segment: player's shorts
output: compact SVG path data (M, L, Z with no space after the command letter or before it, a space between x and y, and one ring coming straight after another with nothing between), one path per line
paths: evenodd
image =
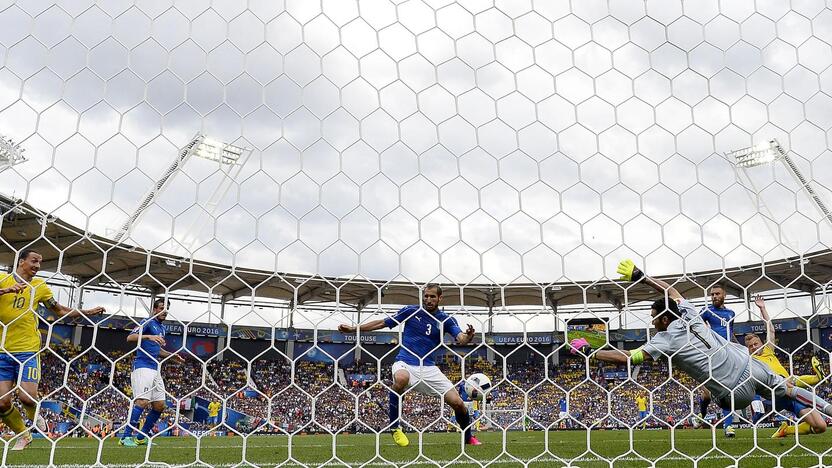
M639 420L647 418L649 413L647 412L649 411L639 411Z
M215 415L217 416L209 416L208 419L208 424L213 425L211 426L219 424L219 415Z
M756 399L752 401L751 405L752 411L756 414L760 414L765 413L765 409L763 401L758 399Z
M560 411L562 412L559 412L559 419L565 419L569 417L568 412L564 411Z
M40 378L40 356L33 352L21 352L19 353L0 353L0 381L13 382L18 382L18 378L22 382L39 382Z
M776 399L774 403L775 407L774 411L779 412L784 410L792 413L799 418L801 411L809 407L795 400L791 399L787 397L781 397Z
M446 393L454 388L453 384L450 381L441 371L437 366L418 366L410 365L402 361L396 361L392 367L392 373L395 375L398 371L405 370L411 375L406 389L412 389L417 392L428 395L437 395L443 398Z
M134 399L145 399L152 402L159 401L166 401L166 395L164 382L160 372L156 369L144 368L138 368L133 370L131 377L131 385Z

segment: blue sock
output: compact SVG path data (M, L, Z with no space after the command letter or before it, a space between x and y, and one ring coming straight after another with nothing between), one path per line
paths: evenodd
M472 432L470 416L467 409L463 412L455 412L455 416L458 423L460 427L464 432L465 442L468 442L472 436Z
M727 409L723 409L722 412L723 417L725 417L724 422L723 428L727 428L727 427L732 425L733 421L733 411Z
M147 416L139 434L137 434L137 439L143 439L149 436L152 432L153 428L161 415L161 412L151 409Z
M389 411L390 429L393 430L399 427L399 418L400 396L396 393L392 391L389 391Z
M138 428L139 422L144 409L138 406L134 406L132 408L128 425L125 427L124 432L122 437L125 438L132 436L134 430Z

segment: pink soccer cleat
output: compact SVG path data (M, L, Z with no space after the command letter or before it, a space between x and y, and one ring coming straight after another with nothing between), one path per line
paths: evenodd
M483 444L474 436L472 436L467 440L466 445L478 446Z

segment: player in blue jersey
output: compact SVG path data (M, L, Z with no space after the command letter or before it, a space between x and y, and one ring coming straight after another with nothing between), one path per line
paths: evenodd
M453 410L458 424L464 430L465 444L482 445L471 433L470 415L466 406L454 386L435 364L433 357L434 352L443 342L442 338L444 333L450 333L456 340L458 345L467 345L476 333L470 323L464 332L455 320L439 309L442 299L442 288L437 284L429 284L424 288L422 305L407 306L398 311L395 316L365 323L359 327L343 324L338 327L342 333L369 332L385 328L392 328L403 325L401 345L396 361L392 367L393 381L390 393L389 415L392 434L395 443L403 447L409 445L409 440L399 425L401 396L407 390L411 388L419 393L442 396L445 401Z
M734 311L724 307L725 299L726 295L724 286L720 284L715 284L710 288L711 304L702 310L702 318L709 327L721 337L725 338L728 342L736 341L733 331L734 320L736 315ZM694 417L694 427L699 427L707 414L707 411L712 399L710 392L703 387L699 402L700 405L699 412L701 419ZM734 437L736 433L733 427L733 412L726 409L722 409L722 413L724 422L723 425L726 437Z
M147 443L147 439L166 406L166 394L160 368L160 360L172 355L181 362L185 360L182 357L164 350L165 342L165 330L162 322L166 319L169 306L164 299L156 299L153 304L153 309L150 317L144 320L129 334L127 339L128 343L138 343L139 347L133 363L133 370L131 376L131 385L134 401L134 405L130 413L130 419L119 442L120 445L133 447ZM134 438L132 434L138 427L141 416L149 406L150 410L141 429Z
M565 397L561 397L558 404L559 406L559 424L566 428L571 428L571 421L569 418L568 408L567 401Z

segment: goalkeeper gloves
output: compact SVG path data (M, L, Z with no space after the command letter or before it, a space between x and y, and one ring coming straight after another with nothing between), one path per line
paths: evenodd
M620 262L617 269L618 274L622 275L620 280L625 281L639 282L644 276L644 273L636 267L634 263L629 258Z
M581 337L570 340L570 353L574 355L579 351L587 356L591 352L592 348L586 338Z

